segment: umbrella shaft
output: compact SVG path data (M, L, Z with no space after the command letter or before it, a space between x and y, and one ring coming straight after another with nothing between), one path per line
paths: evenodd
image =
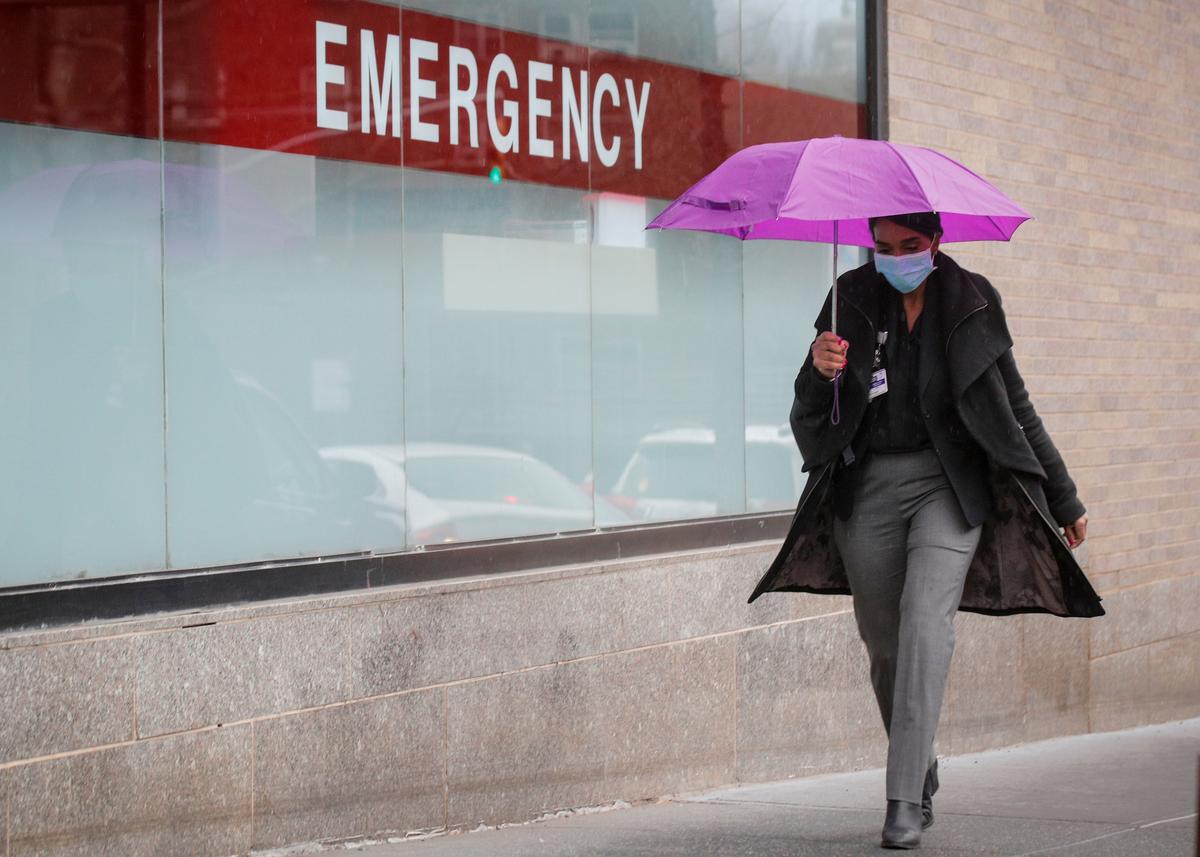
M833 279L831 308L832 312L831 321L832 331L836 336L837 330L837 311L838 243L838 223L835 219L833 223L833 269L832 273Z
M833 280L831 302L831 325L832 331L836 336L837 330L837 268L838 246L838 220L833 220ZM833 381L833 403L830 418L832 424L836 426L840 423L840 385L842 370L838 370L835 374Z

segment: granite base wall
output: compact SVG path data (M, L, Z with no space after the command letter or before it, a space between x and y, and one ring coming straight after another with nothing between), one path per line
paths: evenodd
M307 843L442 832L531 819L556 810L883 764L886 748L848 598L775 593L744 603L776 545L769 543L726 550L432 584L0 637L0 793L8 857L99 854L218 857ZM953 754L1061 735L1200 715L1200 614L1195 610L1200 580L1190 578L1125 589L1106 600L1110 616L1087 621L1038 616L995 618L959 614L956 654L939 733L939 752Z

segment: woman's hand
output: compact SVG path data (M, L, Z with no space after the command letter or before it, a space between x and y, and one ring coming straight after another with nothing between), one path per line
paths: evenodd
M1073 549L1079 545L1085 540L1088 520L1086 513L1074 523L1064 528L1064 534L1068 542L1069 547Z
M844 369L847 364L848 341L840 338L831 332L827 331L820 334L814 342L811 348L813 359L813 365L825 380L832 380L839 370Z

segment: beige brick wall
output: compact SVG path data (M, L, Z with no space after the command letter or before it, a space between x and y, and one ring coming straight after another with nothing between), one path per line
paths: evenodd
M967 164L1024 205L1037 218L1021 228L1013 241L947 248L961 263L988 276L1004 296L1017 356L1037 407L1062 451L1090 513L1089 541L1082 553L1086 571L1106 599L1110 616L1091 624L1093 728L1108 728L1200 711L1195 681L1161 666L1188 661L1164 655L1165 648L1195 650L1196 577L1200 575L1200 91L1200 15L1194 0L891 0L888 4L889 136L895 141L935 147ZM1127 672L1162 684L1135 694L1114 677Z

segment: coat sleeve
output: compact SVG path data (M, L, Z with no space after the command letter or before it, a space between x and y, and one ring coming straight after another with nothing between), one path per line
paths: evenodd
M794 400L790 416L790 422L794 437L805 461L811 460L816 456L821 434L827 430L830 410L832 406L834 383L825 379L813 366L811 346L794 383ZM832 292L830 292L814 324L817 333L828 330L830 325Z
M1022 377L1018 370L1011 347L996 361L1005 385L1010 406L1036 456L1046 473L1047 479L1044 488L1049 509L1057 524L1064 527L1073 523L1086 513L1086 509L1078 498L1075 484L1069 475L1065 463L1045 428L1031 401Z

